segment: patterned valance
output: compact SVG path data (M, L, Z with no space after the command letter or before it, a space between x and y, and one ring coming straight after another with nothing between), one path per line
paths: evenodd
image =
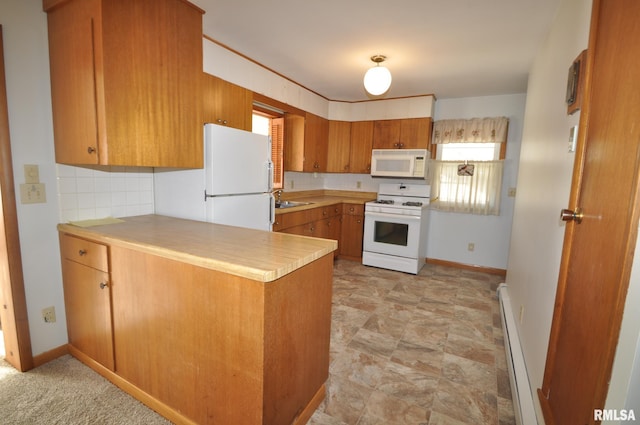
M474 142L481 143L501 143L506 142L508 125L509 120L505 117L492 117L488 118L454 119L434 121L434 126L432 144L457 143L470 143Z

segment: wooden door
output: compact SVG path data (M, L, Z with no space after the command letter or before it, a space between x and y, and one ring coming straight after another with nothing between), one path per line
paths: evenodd
M594 410L603 408L606 399L635 249L639 217L638 196L640 145L640 127L637 123L640 112L640 80L636 77L640 65L640 27L636 20L640 13L640 3L636 0L620 0L608 1L594 0L587 60L585 97L580 120L580 137L573 178L570 206L575 212L580 207L583 215L581 223L570 221L567 225L548 354L542 388L538 392L547 425L582 424L598 423L594 418Z
M3 330L5 353L5 360L17 369L23 372L34 367L26 302L18 225L18 219L16 207L9 125L3 47L2 27L0 24L0 211L2 219L0 223L0 297L2 308L0 308L0 321Z

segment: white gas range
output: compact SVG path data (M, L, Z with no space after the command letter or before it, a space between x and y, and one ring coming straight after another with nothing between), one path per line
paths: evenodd
M428 226L430 194L430 186L419 184L390 184L384 183L379 186L377 200L365 203L365 217L363 247L363 264L388 269L417 274L425 264Z

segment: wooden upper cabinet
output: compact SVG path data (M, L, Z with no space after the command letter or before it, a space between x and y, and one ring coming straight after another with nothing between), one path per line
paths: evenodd
M390 149L399 148L400 138L400 120L381 120L374 122L373 145L373 149Z
M359 121L351 123L350 166L350 173L367 174L371 173L371 159L373 139L374 123L373 121Z
M327 165L328 149L327 145L328 141L329 123L328 119L306 112L304 143L304 160L303 171L308 172L323 172L327 170Z
M431 118L413 118L409 119L387 120L375 121L374 126L373 145L373 149L429 149L429 145L431 137Z
M184 0L147 0L125 1L101 0L43 0L43 7L47 14L56 162L70 164L194 167L202 167L203 156L202 73L202 10Z
M305 117L301 115L290 113L286 113L284 117L284 140L283 157L284 171L295 171L299 172L303 171L305 151Z
M252 131L252 119L253 93L249 90L214 76L203 72L204 82L204 122L223 125L243 130Z
M328 155L327 160L327 172L350 173L351 135L352 122L330 120L329 124L327 148Z
M400 122L401 127L400 138L401 147L407 149L430 149L430 145L432 129L432 122L431 118L416 118L412 119L401 119Z

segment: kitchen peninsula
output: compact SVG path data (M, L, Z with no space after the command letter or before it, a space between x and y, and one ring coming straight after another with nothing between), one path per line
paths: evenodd
M325 396L325 382L328 376L333 254L337 247L337 241L190 221L154 215L123 218L112 224L85 227L69 224L59 224L70 352L129 393L175 423L205 424L304 424Z

